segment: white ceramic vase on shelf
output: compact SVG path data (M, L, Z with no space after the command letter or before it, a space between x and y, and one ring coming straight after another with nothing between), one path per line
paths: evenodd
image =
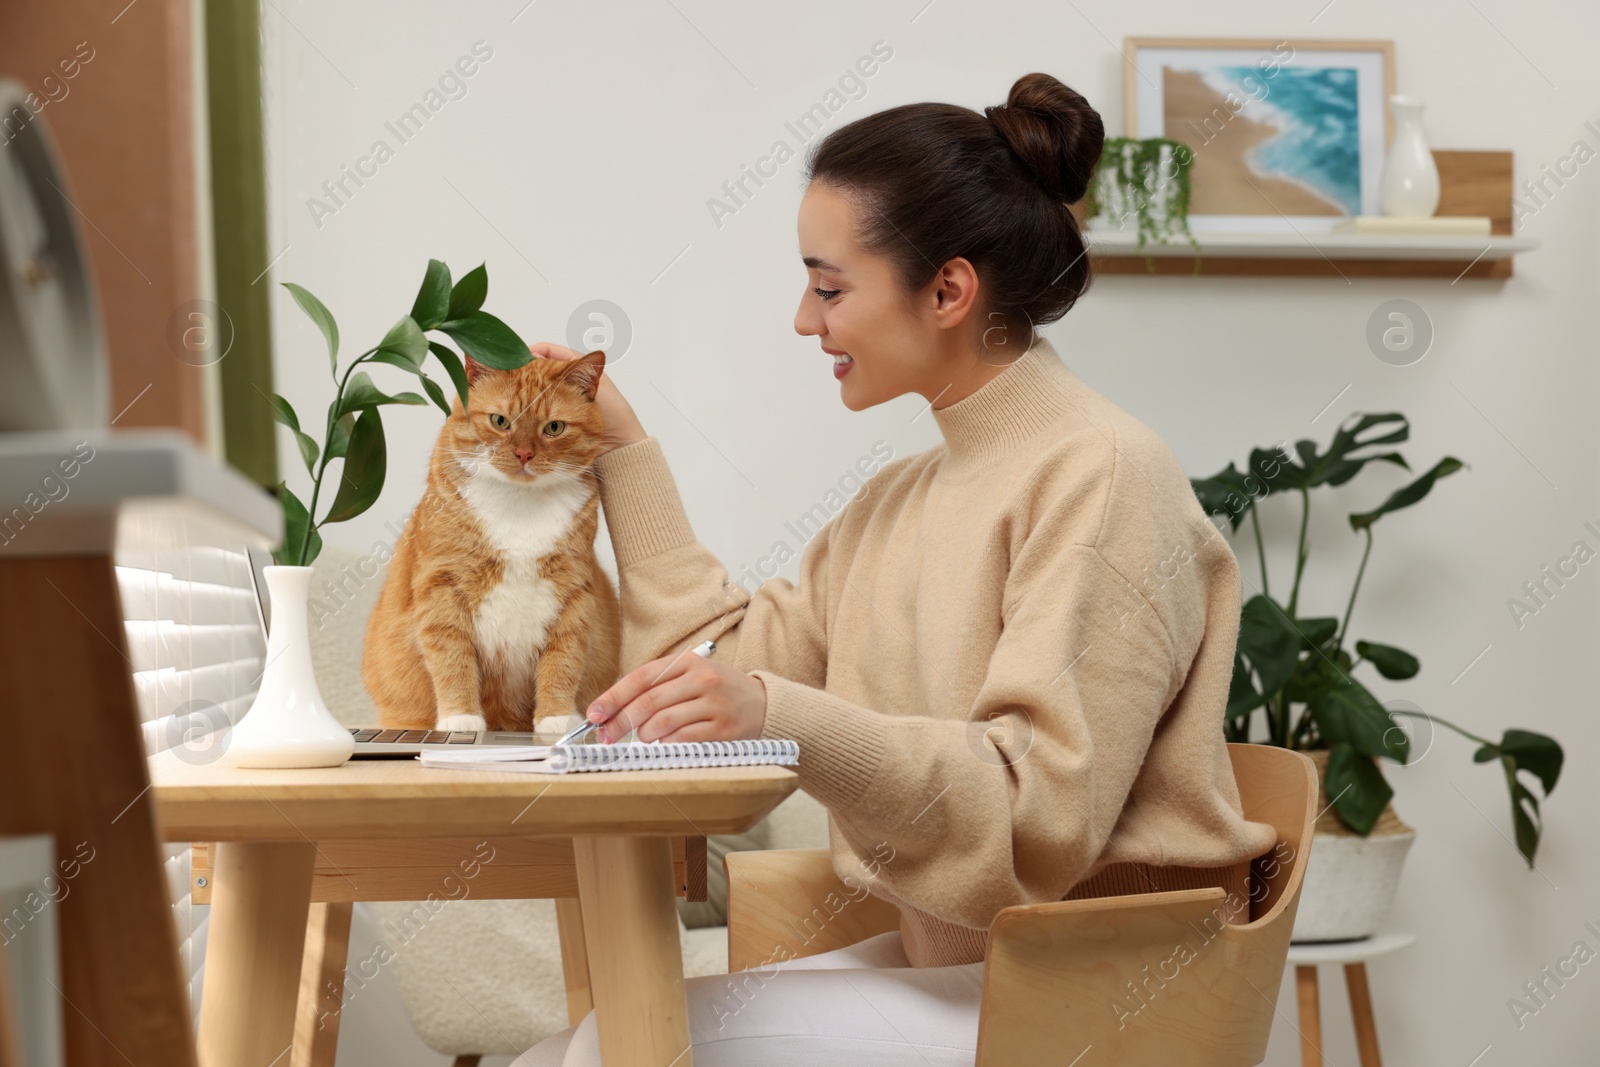
M313 567L280 565L263 568L270 596L271 614L265 670L255 699L246 715L232 729L225 747L227 760L235 766L251 768L306 768L339 766L350 758L354 749L353 735L329 713L319 690L313 668L308 627L308 603Z
M1437 166L1424 134L1422 123L1423 102L1413 97L1394 95L1389 98L1395 121L1392 141L1385 159L1380 186L1380 208L1384 216L1409 218L1432 217L1436 211L1440 195L1440 181Z

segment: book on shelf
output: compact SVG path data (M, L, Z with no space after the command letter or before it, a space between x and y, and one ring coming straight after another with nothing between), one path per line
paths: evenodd
M1332 232L1338 233L1368 235L1423 235L1427 236L1454 235L1489 236L1491 232L1491 219L1486 216L1464 216L1396 217L1363 215L1352 217L1335 225Z

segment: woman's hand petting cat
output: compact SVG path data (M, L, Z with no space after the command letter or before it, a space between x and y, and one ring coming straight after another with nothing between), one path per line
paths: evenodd
M597 731L602 743L612 744L636 728L639 741L687 742L694 741L754 739L760 736L766 718L766 689L758 677L722 666L715 661L688 651L653 660L623 676L592 703L586 714L590 721L603 724Z
M601 374L596 398L604 423L601 454L644 439L647 435L630 404L622 395L609 375ZM547 358L561 360L576 360L585 354L563 346L547 342L539 342L529 345L530 350L536 358Z

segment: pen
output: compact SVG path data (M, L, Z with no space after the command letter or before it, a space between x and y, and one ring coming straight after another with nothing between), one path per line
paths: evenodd
M568 744L599 724L591 723L586 716L581 722L555 742L556 746ZM715 641L707 640L690 651L705 658L711 656L716 650Z

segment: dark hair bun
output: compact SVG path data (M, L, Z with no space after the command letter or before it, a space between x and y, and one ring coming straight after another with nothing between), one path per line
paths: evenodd
M1002 138L1053 199L1074 203L1083 199L1104 144L1104 126L1100 114L1077 92L1050 75L1036 72L1024 75L1015 82L1005 105L987 107L984 112L997 128Z

